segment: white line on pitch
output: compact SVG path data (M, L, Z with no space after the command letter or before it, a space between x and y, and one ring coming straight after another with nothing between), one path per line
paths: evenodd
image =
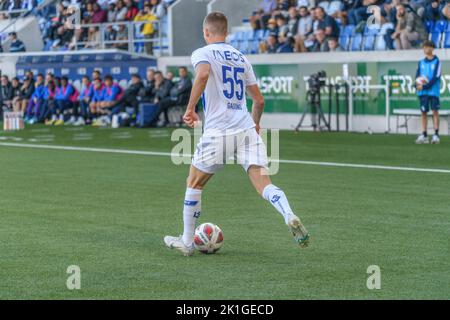
M156 156L164 156L168 157L172 156L179 156L179 154L174 154L167 152L144 151L136 150L117 149L101 148L81 147L50 145L30 144L20 143L0 142L0 146L45 149L92 152L104 153L127 154L139 155ZM436 173L445 173L450 174L450 170L446 169L420 168L391 166L377 165L355 164L346 163L326 162L295 160L285 160L281 159L279 160L270 160L272 161L281 163L292 164L314 165L319 166L341 167L354 168L374 169L383 170L406 171ZM185 154L184 157L193 157L189 154Z

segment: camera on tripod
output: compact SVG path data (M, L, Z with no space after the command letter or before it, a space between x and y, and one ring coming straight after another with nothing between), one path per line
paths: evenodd
M326 72L323 70L311 75L310 76L308 80L308 94L318 93L322 87L326 86L326 80L325 82L326 76Z
M307 104L305 107L300 121L294 131L298 131L300 127L302 127L305 118L307 114L311 115L311 126L315 132L317 129L321 130L325 128L331 130L330 124L326 119L323 111L321 105L321 95L320 90L327 85L326 80L326 72L322 70L314 74L310 75L307 80L308 88L306 95ZM325 125L320 125L322 121Z

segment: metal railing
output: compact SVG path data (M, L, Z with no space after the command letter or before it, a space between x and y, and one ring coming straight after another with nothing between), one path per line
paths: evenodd
M0 11L0 21L4 16L4 19L10 19L18 17L25 13L29 12L28 11L27 9L16 9L12 10L6 10Z
M153 49L156 48L159 53L159 57L163 55L163 37L160 21L135 21L131 22L120 22L93 24L81 24L75 32L75 44L74 49L78 50L85 49L108 49L115 48L132 52L142 52L148 54L154 55ZM153 24L153 33L151 37L147 37L142 33L141 28L148 23ZM108 39L111 32L115 35L113 40ZM145 46L152 43L152 46Z

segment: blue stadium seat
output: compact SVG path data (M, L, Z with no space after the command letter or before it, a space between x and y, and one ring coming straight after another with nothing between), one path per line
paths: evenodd
M442 33L446 30L447 26L447 21L443 20L438 20L434 25L432 31L434 32L438 32Z
M350 39L350 36L341 34L341 36L339 38L339 44L343 51L348 51Z
M440 32L431 32L429 41L430 40L435 44L436 48L440 48L440 41L441 43L442 33Z
M439 20L433 25L432 30L429 36L429 40L433 41L435 44L437 49L441 47L441 43L443 39L443 34L446 30L448 27L447 21L443 20Z
M363 45L363 50L366 51L370 51L374 50L374 48L376 36L371 34L367 34L369 35L364 36Z
M256 40L260 40L264 39L265 30L261 29L260 29L256 31L255 32L254 39Z
M250 53L253 54L258 54L259 52L259 42L260 44L259 40L256 40L252 41L250 49Z
M245 35L245 39L248 41L252 41L256 38L254 36L255 32L252 30L250 30L246 32Z
M248 54L250 50L250 44L249 46L250 42L248 40L244 40L240 43L240 47L239 50L244 54Z
M236 32L235 36L235 40L240 41L244 40L245 33L243 31L240 31Z
M352 37L351 46L351 51L359 51L361 50L362 42L363 39L362 34L358 33Z
M380 35L376 36L375 42L374 49L378 51L383 51L387 49L385 40L383 35L382 34L378 34Z
M427 20L425 23L426 28L428 33L430 33L433 29L434 25L434 21L430 20Z
M344 35L351 36L353 35L355 30L355 26L353 25L347 25L346 27L345 25L344 32L343 30Z
M445 48L450 48L450 31L449 31L445 33L445 36L443 46Z
M326 1L323 1L319 3L318 6L322 7L325 11L326 12L327 12L329 7L330 3Z

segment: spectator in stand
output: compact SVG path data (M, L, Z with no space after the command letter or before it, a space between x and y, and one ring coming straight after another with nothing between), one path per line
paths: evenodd
M416 42L425 40L427 36L427 33L421 19L415 12L411 10L407 11L404 5L401 4L396 6L397 14L397 25L395 31L392 35L392 39L396 40L395 41L396 47L397 50L408 49L412 49L412 42Z
M299 13L296 7L295 8L294 6L289 8L289 15L287 24L288 26L288 33L289 33L293 36L295 36L296 35L298 31L299 19Z
M138 12L138 10L136 6L133 1L134 0L125 0L125 3L127 10L125 17L125 20L128 21L133 21Z
M338 39L334 37L329 37L327 41L328 47L330 52L338 52L342 51L342 47L341 49Z
M310 49L311 52L325 52L329 51L328 44L326 37L325 30L321 29L319 29L315 31L314 36L314 43L312 47Z
M444 4L442 10L441 9L442 14L446 19L450 20L450 2L448 2Z
M96 1L95 3L94 1L93 6L92 23L103 23L107 21L107 14L105 10L104 11Z
M150 4L146 3L143 9L138 13L134 19L134 21L139 22L143 22L141 28L141 32L144 37L147 41L145 44L145 50L147 55L153 55L153 42L151 42L154 37L155 31L155 27L154 22L157 21L157 17L151 12L151 8Z
M435 21L443 19L442 11L442 7L439 0L431 0L426 4L425 9L424 16L424 20L429 21Z
M277 5L277 1L275 0L263 0L260 5L260 8L264 14L269 15L276 9Z
M65 123L64 118L64 114L71 113L70 120L69 118L68 124L72 124L75 120L76 112L77 114L76 105L77 99L79 94L75 87L71 84L66 76L62 76L61 79L61 87L57 88L55 100L56 110L54 117L55 120L54 125L62 125Z
M107 42L112 42L116 40L117 36L117 32L113 27L112 25L108 25L104 33L105 46L108 48L110 48L114 46L114 43L109 43Z
M43 102L45 86L44 81L44 76L38 73L35 85L35 89L29 100L26 111L25 118L25 122L29 124L33 124L37 122L43 114L41 114L42 110L41 107Z
M125 21L126 19L127 12L128 10L123 0L119 0L116 2L115 11L115 21L119 22L121 21Z
M298 28L296 33L295 42L295 52L306 52L307 50L306 42L308 38L312 33L312 25L313 21L311 16L306 6L299 7L299 15Z
M118 30L116 34L116 41L120 41L115 44L115 47L118 49L127 51L128 49L128 31L126 26L122 24L118 26Z
M278 30L278 35L282 35L286 36L289 31L289 26L288 26L286 18L282 15L281 14L276 17L276 21Z
M289 35L291 34L286 35L284 34L280 34L278 41L279 41L279 45L277 50L276 53L290 53L294 52L294 48L295 40Z
M278 32L279 32L277 23L275 19L272 18L268 20L268 23L267 30L269 30L270 34L274 34L278 36Z
M2 101L1 101L3 105L0 106L0 108L5 107L9 109L11 108L13 97L13 88L11 83L7 75L2 75L1 80L1 89L0 87L1 93L1 97Z
M116 21L117 13L116 8L116 4L115 2L111 2L108 4L107 11L107 22L111 23Z
M167 126L169 124L168 111L170 108L179 105L187 105L190 96L190 92L192 87L192 82L189 76L188 71L186 67L180 67L178 70L179 80L170 90L169 96L162 98L159 104L159 110L155 119L159 119L160 114L164 112L164 121L163 126Z
M100 33L98 27L92 26L88 28L88 34L87 43L85 44L85 48L88 49L99 49L100 47Z
M10 51L11 53L24 52L26 51L26 48L23 42L19 39L18 40L17 33L15 32L10 32L9 34L11 42L10 47Z
M263 50L263 52L271 54L277 53L277 52L279 45L278 38L277 34L273 33L271 33L268 38L265 44L265 46Z
M317 7L315 10L318 23L318 24L317 28L320 29L324 30L325 36L329 36L338 38L340 33L339 27L335 19L332 17L326 14L325 10L321 7Z
M166 9L163 3L159 0L150 0L151 12L155 17L159 20L163 19L166 13Z

